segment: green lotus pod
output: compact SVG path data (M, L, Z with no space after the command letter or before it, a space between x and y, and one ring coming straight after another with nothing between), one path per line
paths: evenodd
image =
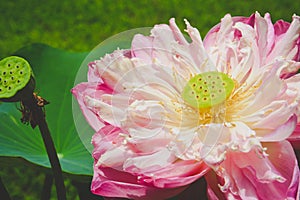
M229 97L234 88L234 81L227 75L223 73L219 72L211 71L213 72L206 72L198 74L190 79L184 88L182 93L182 97L185 101L187 103L191 106L197 108L210 108L223 102Z
M35 83L32 70L28 62L24 59L20 57L14 56L10 56L0 61L0 100L5 101L18 101L22 98L27 97L26 92L31 96L35 86Z

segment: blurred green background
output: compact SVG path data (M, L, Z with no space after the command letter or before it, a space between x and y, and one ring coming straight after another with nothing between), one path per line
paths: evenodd
M227 13L234 15L239 15L248 16L255 11L259 11L262 15L266 12L270 12L272 16L273 21L280 19L291 21L291 16L295 13L299 14L300 8L300 1L290 0L267 0L263 1L257 0L253 1L201 0L195 1L191 0L181 1L180 0L162 1L157 0L151 1L135 0L137 1L103 0L94 1L82 0L78 1L62 0L20 0L10 1L0 0L0 57L3 57L28 44L35 42L40 42L48 44L55 47L73 51L89 51L99 43L108 37L120 32L133 28L151 26L158 23L167 23L171 17L175 17L181 28L183 28L183 18L190 20L191 24L199 29L203 37L210 27L218 23L223 16Z
M54 47L70 51L79 52L87 52L91 50L102 41L111 36L123 31L135 28L152 26L159 23L167 23L171 17L175 17L181 29L184 29L183 18L188 19L192 25L198 28L203 37L210 28L219 22L222 17L226 14L248 16L255 11L259 11L262 15L267 12L271 14L273 22L279 19L290 21L293 14L300 14L300 1L290 0L271 0L263 1L259 0L251 1L202 0L194 1L190 0L182 1L178 0L162 1L157 0L151 1L133 1L109 0L95 1L82 0L78 1L74 0L22 0L10 1L0 0L0 58L6 57L22 47L34 43L44 43ZM5 160L0 163L0 174L8 189L14 199L39 199L44 177L43 169L41 169L23 161L16 161L17 165L12 167ZM66 179L68 191L68 199L78 199L77 192ZM55 192L53 192L53 199L55 199Z

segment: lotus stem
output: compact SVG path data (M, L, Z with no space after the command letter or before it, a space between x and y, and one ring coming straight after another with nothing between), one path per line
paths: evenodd
M24 59L20 57L15 56L11 56L4 59L0 61L0 101L9 102L14 102L21 101L21 109L22 115L21 121L26 124L30 124L32 128L39 127L46 150L51 166L53 174L56 187L57 196L58 200L66 200L66 192L61 167L53 141L45 118L44 105L49 103L44 99L33 92L35 87L35 81L33 72L28 62Z

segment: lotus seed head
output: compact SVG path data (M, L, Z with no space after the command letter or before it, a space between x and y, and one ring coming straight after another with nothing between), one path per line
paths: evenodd
M14 56L10 56L0 61L0 99L13 97L18 91L23 89L31 79L31 76L33 76L31 68L28 62L24 59L20 57Z
M195 108L210 108L223 102L229 97L233 90L235 85L234 81L228 75L221 72L212 71L210 72L206 72L196 75L190 79L184 88L182 93L182 97L185 102L191 106Z

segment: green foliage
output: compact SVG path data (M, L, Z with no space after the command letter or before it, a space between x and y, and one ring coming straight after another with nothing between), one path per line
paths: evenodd
M0 157L0 175L9 193L12 200L31 200L40 199L43 191L43 185L45 178L46 174L52 173L50 169L43 168L28 162L22 159L4 157ZM67 192L67 199L74 200L79 200L78 193L74 187L71 183L71 179L65 176L65 184ZM51 188L51 200L57 199L56 196L55 185L53 184Z
M187 19L200 30L202 36L226 14L249 16L252 12L259 11L262 15L266 12L270 12L274 21L282 18L290 22L293 13L299 14L300 1L290 0L283 1L279 0L268 0L264 1L256 0L249 1L207 0L188 0L184 1L178 0L168 0L164 1L158 0L147 1L103 0L99 1L95 0L87 1L63 1L55 0L47 1L29 0L25 1L19 0L14 1L0 1L0 32L1 36L0 45L0 57L4 57L25 45L35 42L45 43L51 46L66 50L79 51L89 51L100 42L115 34L129 29L143 27L152 26L158 23L167 23L171 17L175 17L181 28L184 29L183 18Z

